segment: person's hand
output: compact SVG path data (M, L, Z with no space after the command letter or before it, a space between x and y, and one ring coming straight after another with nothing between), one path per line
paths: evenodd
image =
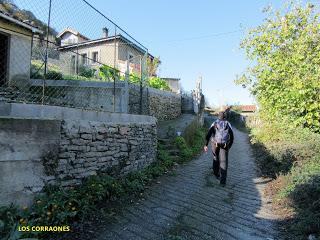
M208 149L208 147L207 146L203 146L205 147L203 148L206 153Z

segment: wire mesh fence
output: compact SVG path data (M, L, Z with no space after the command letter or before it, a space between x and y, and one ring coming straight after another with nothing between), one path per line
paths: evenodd
M0 0L0 52L2 57L0 61L0 77L1 97L12 101L65 106L119 112L124 111L121 107L123 103L122 97L125 86L129 82L140 86L140 113L143 113L143 90L147 76L147 59L153 59L146 48L116 24L85 0L66 1L62 0Z

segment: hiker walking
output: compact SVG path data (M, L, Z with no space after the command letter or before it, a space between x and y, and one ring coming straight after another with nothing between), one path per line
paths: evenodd
M228 163L228 152L232 145L234 140L234 137L231 125L226 119L226 112L220 112L217 119L211 126L206 136L206 144L204 147L204 151L207 152L210 139L212 144L213 162L213 172L216 178L220 180L220 184L224 186L226 182Z

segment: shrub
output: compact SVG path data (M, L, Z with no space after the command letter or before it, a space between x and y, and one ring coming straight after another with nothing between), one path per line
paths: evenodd
M79 69L79 75L84 77L87 78L93 78L95 75L96 70L88 67L86 66L80 66Z
M47 74L44 75L46 79L55 80L59 80L63 79L63 77L62 73L54 71L48 71Z
M153 88L156 88L157 89L170 91L170 88L167 82L158 77L150 77L148 80L147 85Z
M111 67L107 65L104 65L99 68L99 76L103 79L101 80L108 81L115 81L120 79L120 71L118 69Z

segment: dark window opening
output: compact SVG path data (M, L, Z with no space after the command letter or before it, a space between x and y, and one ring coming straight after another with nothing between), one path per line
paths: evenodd
M76 56L73 55L71 58L71 66L70 70L71 74L76 74Z
M87 54L81 54L82 59L81 57L81 63L82 65L86 65L87 63Z
M9 44L9 40L8 36L5 35L0 33L0 72L0 86L4 86L7 81L8 73L8 62Z
M98 61L98 52L93 52L92 55L93 63L97 63Z

